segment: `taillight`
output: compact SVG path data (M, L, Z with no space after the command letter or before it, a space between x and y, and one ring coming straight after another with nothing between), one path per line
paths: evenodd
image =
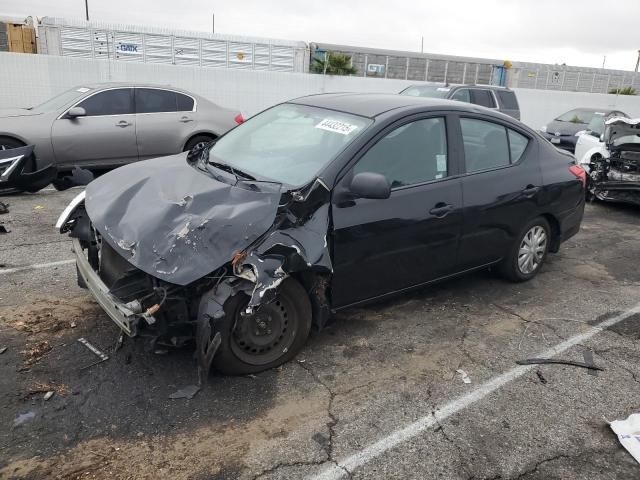
M238 124L242 124L244 121L244 119L241 113L240 113L234 117L234 121Z
M573 166L569 167L569 171L578 178L581 182L583 186L583 188L586 188L587 177L586 172L581 166L577 165L571 165Z

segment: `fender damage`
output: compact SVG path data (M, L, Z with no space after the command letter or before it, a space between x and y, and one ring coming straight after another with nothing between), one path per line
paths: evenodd
M247 300L243 315L253 315L265 304L274 301L280 284L289 276L296 276L310 294L315 324L322 325L328 316L327 287L332 268L327 237L329 226L329 191L320 178L297 190L287 190L277 183L236 178L187 159L186 153L125 166L97 179L87 187L85 201L59 222L62 231L69 231L80 247L76 250L91 266L90 278L79 278L80 283L88 285L94 296L103 295L106 288L110 301L129 314L126 333L132 336L142 327L153 326L154 341L176 345L195 339L200 373L208 372L220 342L220 334L214 326L225 314L224 305L232 297L243 292ZM103 290L92 288L97 282L104 285Z

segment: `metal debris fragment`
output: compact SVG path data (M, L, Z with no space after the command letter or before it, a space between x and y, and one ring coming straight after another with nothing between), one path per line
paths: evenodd
M538 378L542 384L547 384L548 382L547 380L539 370L538 371L537 369L536 374Z
M84 345L93 353L101 359L80 369L83 370L91 367L101 363L109 359L109 356L90 343L89 341L82 337L77 341Z
M54 391L50 391L46 392L43 398L46 402L47 401L52 398L55 393Z
M191 399L198 393L201 387L198 385L189 385L169 395L169 399L183 399L181 398Z
M574 366L593 370L604 371L604 369L588 363L568 360L559 359L537 358L529 358L531 359L518 360L515 362L519 365L549 364L557 364Z

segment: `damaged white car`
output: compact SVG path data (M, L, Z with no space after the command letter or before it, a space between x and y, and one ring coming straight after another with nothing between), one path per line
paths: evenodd
M589 173L588 191L591 196L599 200L632 204L640 206L640 118L633 119L621 117L608 118L604 124L604 132L595 140L590 137L590 133L585 131L579 139L576 151L577 162Z

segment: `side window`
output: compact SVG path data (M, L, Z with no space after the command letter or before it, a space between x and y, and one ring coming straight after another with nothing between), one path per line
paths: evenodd
M490 108L495 108L496 106L492 93L488 90L484 89L471 89L471 103L479 105Z
M117 89L100 92L86 99L77 105L85 109L87 116L121 115L134 113L132 101L131 89Z
M527 137L508 128L509 143L511 159L511 163L515 163L519 161L523 154L528 144L529 140Z
M136 113L151 113L172 112L176 112L177 108L176 93L171 91L156 89L136 88L135 100L136 106Z
M497 90L496 93L501 104L504 109L513 110L518 110L519 106L514 92L507 90Z
M469 103L471 102L470 97L469 91L470 90L462 88L464 89L459 89L454 92L450 99L464 102Z
M189 96L178 93L176 93L177 101L177 111L183 112L186 111L193 111L194 104L194 100Z
M387 178L392 188L426 182L447 176L447 150L445 118L440 117L420 120L398 127L376 143L359 161L354 168L353 173L369 172L380 173Z
M462 118L460 121L464 145L466 169L469 173L497 167L509 165L510 161L510 157L509 146L507 138L507 129L500 125L490 122L476 119Z

